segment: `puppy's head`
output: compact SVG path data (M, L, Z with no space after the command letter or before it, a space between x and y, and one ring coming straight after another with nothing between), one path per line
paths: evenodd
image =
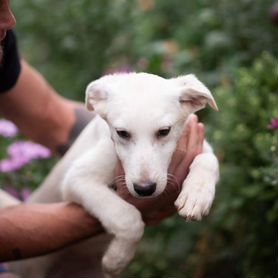
M172 79L165 79L155 75L144 73L129 73L104 76L100 79L89 84L86 91L86 99L87 109L95 111L106 120L111 130L111 137L114 142L117 154L123 165L125 173L126 184L131 194L137 197L153 196L157 196L165 189L167 182L167 172L172 155L174 151L184 123L189 115L205 107L207 103L215 109L217 109L215 102L209 90L193 75L187 75Z

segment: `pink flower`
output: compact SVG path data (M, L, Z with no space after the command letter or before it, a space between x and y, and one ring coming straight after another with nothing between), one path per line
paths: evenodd
M32 193L32 190L30 188L26 187L25 186L22 190L21 188L21 198L24 202L25 201L29 198Z
M2 189L8 193L12 196L18 199L20 199L20 194L18 190L14 187L9 185L5 186L2 188Z
M30 188L26 187L25 187L20 190L16 189L14 186L6 185L8 186L4 186L2 189L14 197L22 201L26 201L29 197L31 195L32 191Z
M2 135L4 137L13 137L17 135L18 131L17 127L11 122L7 120L4 119L0 119L0 135Z
M269 129L278 129L278 117L274 117L276 118L273 118L268 126Z
M7 151L9 156L8 158L0 160L0 172L10 172L15 171L21 168L35 159L43 159L48 158L52 155L51 154L50 150L44 147L39 144L29 141L23 142L25 141L17 141L9 146Z
M41 158L48 158L52 155L51 154L50 150L43 146L39 144L29 141L17 141L9 146L8 149L8 154L12 157L22 157L26 159L31 160Z

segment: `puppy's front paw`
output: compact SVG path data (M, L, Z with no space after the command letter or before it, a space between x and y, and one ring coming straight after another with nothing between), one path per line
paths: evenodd
M214 198L215 190L215 184L208 179L203 178L199 177L197 178L188 178L184 181L183 188L180 194L175 202L175 205L180 215L188 220L201 220L202 217L208 214Z
M134 207L130 207L133 208L129 210L129 213L122 214L118 219L111 227L114 232L115 236L112 240L102 259L102 266L105 273L109 276L117 275L121 273L132 259L135 255L136 247L139 241L142 237L144 232L144 223L141 219L141 214Z
M106 253L102 259L102 266L103 270L107 277L109 277L117 275L121 273L127 266L131 260L133 256L133 253L131 257L130 254L124 254L121 252L113 254L112 255L110 251L109 253Z
M109 277L120 274L124 268L125 267L125 263L116 256L114 257L106 255L102 258L102 267L106 277Z

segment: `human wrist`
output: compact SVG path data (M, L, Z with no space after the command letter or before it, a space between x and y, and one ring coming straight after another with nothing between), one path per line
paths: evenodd
M88 214L78 205L66 203L56 203L54 204L24 204L5 208L0 210L0 224L1 228L0 233L0 261L6 261L19 259L46 254L68 245L78 240L84 239L102 232L103 230L98 220L92 217Z

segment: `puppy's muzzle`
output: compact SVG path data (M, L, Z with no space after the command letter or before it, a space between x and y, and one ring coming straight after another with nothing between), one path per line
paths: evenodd
M133 183L134 189L136 193L140 196L149 196L153 194L155 192L156 188L156 183L149 182L151 183L147 183L141 184Z

